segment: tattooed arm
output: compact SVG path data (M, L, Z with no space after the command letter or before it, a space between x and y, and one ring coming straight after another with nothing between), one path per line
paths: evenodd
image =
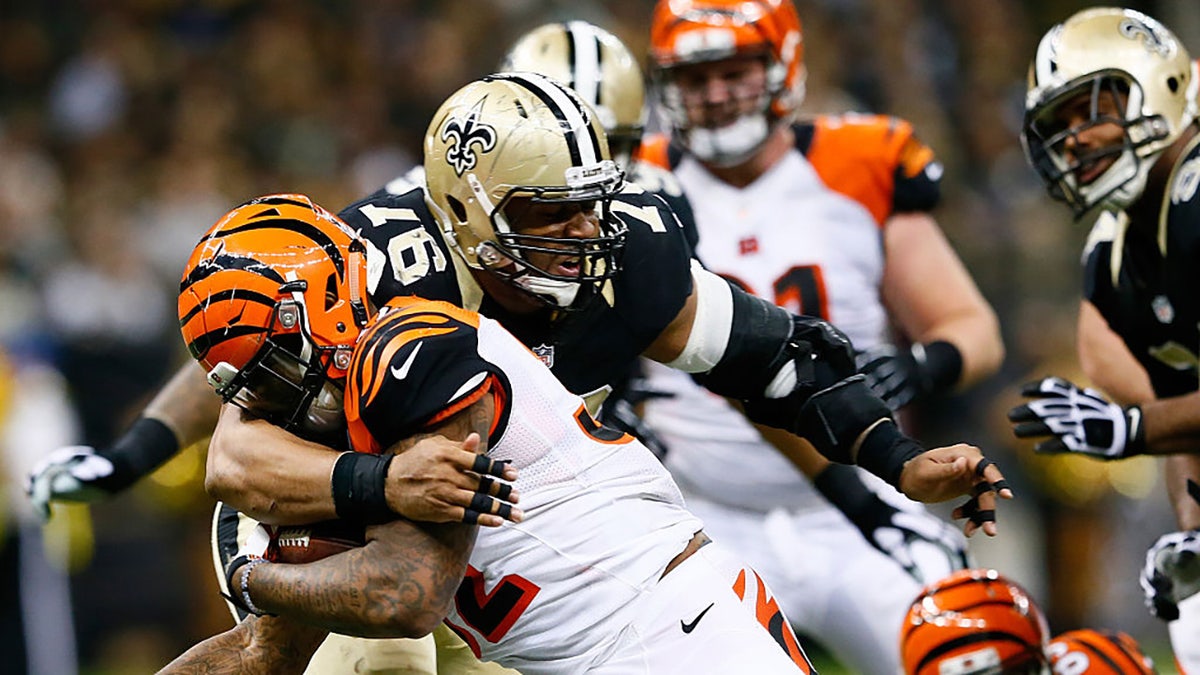
M233 628L197 644L159 671L159 675L273 675L281 673L303 673L313 654L327 635L327 631L280 617L260 617L250 616Z
M431 632L446 615L461 580L474 543L476 528L468 525L417 523L402 519L367 529L367 545L305 565L262 564L249 573L249 592L255 604L265 612L288 616L337 633L365 637L419 637ZM487 448L480 439L485 438L492 416L492 396L487 396L432 429L404 440L391 449L399 454L429 435L438 434L451 439L466 439L467 446L482 454Z

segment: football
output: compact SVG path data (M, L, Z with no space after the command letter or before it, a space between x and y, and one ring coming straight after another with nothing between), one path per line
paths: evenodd
M308 563L364 545L364 528L360 525L356 526L339 520L331 520L307 525L278 527L275 531L272 546L273 560L286 563Z

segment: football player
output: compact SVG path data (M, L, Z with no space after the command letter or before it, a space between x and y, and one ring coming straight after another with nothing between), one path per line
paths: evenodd
M427 186L415 185L400 195L381 193L345 209L341 215L368 240L370 294L382 305L391 297L414 294L478 308L513 332L575 393L603 392L609 378L619 377L640 352L698 372L716 389L742 399L753 413L814 435L818 446L844 460L846 442L858 447L857 461L929 500L971 492L975 483L1002 481L995 468L972 447L959 445L908 456L907 444L882 404L858 378L836 379L853 372L852 357L838 333L822 322L791 316L690 265L689 253L673 217L661 201L624 182L608 157L600 124L570 90L546 78L530 74L506 74L474 81L447 100L430 125L424 158ZM276 426L250 423L226 414L210 449L210 469L224 462L245 479L217 492L247 512L273 517L271 486L261 475L302 467L298 473L322 476L307 489L295 486L291 498L302 497L319 518L364 517L363 509L347 505L344 486L328 484L336 464L330 453L295 443ZM967 504L968 530L996 531L991 512L997 495L988 489ZM365 485L377 482L374 455L342 455ZM608 188L600 200L580 188L598 180ZM835 381L820 389L818 379Z
M689 0L657 3L651 27L651 65L656 94L671 133L644 140L641 156L672 172L692 205L699 236L697 256L707 269L784 308L830 320L869 355L860 360L868 381L894 409L921 397L973 383L997 370L1004 353L996 318L928 212L937 204L940 166L904 120L868 115L823 116L798 122L794 119L805 89L801 23L791 0L754 1ZM831 463L797 439L751 425L732 404L695 386L684 374L651 367L650 389L675 394L646 402L644 419L670 449L665 460L696 512L764 570L798 629L825 644L841 661L859 672L895 672L899 666L893 631L921 586L967 564L965 541L945 522L855 468ZM801 463L798 472L772 444Z
M1018 584L993 569L964 569L956 572L926 587L911 604L900 631L900 649L905 675L1022 675L1049 675L1046 645L1050 634L1043 613L1032 597Z
M369 530L367 545L304 566L271 563L269 532L227 569L228 593L243 609L261 617L268 611L326 628L371 637L418 636L431 630L442 615L477 655L532 675L591 671L808 673L812 670L761 578L705 536L658 460L631 437L597 425L580 397L568 393L532 352L494 321L444 302L399 295L359 334L370 312L365 286L369 274L364 245L344 225L300 195L273 195L238 207L207 234L190 258L181 287L179 310L184 339L224 398L260 420L316 438L347 425L350 444L357 452L377 454L440 434L479 449L481 463L512 462L520 471L525 517L511 526L480 531L470 525L422 525L399 519ZM232 643L259 634L252 621L191 651L167 671L224 663ZM613 178L599 173L571 184L567 201L528 205L534 211L605 197ZM589 265L587 249L545 247L558 265ZM292 665L282 648L269 652L259 640L254 654ZM340 460L333 472L353 472L354 462ZM313 646L307 632L300 632L301 647ZM538 199L554 199L548 185ZM241 660L237 668L264 666Z
M1028 158L1054 197L1066 203L1078 219L1096 216L1085 250L1084 291L1078 326L1080 360L1086 376L1111 398L1052 376L1025 386L1022 393L1031 400L1009 412L1018 436L1041 439L1034 451L1049 453L1073 452L1103 459L1115 459L1142 453L1195 452L1200 443L1200 409L1195 348L1200 341L1200 309L1193 291L1200 279L1200 199L1196 198L1200 174L1200 126L1197 122L1197 67L1175 35L1153 17L1128 9L1098 8L1081 11L1049 30L1040 42L1030 70L1022 139ZM1186 495L1186 478L1200 479L1200 457L1177 455L1166 460L1167 488L1182 529L1200 527L1200 508ZM1186 669L1200 671L1200 613L1194 611L1169 625L1177 657ZM1197 573L1196 564L1179 566L1167 555L1161 573L1184 581ZM1175 606L1171 598L1147 587L1149 604L1155 611Z
M920 499L943 499L970 492L981 474L995 484L999 471L973 447L959 444L929 453L901 433L886 408L854 372L849 345L842 334L822 320L794 315L745 293L691 263L687 247L665 202L621 180L621 173L607 156L604 133L594 115L569 89L545 77L527 73L492 75L465 86L448 99L432 122L425 142L425 182L399 195L380 193L349 206L338 215L367 240L371 270L367 287L378 305L403 294L447 300L499 321L536 353L567 388L594 403L639 352L694 374L714 390L741 400L755 419L805 435L822 452L839 461L858 463ZM274 427L222 420L210 449L208 485L219 496L232 496L268 523L283 518L270 481L252 468L261 452L280 452L281 463L322 478L306 487L295 485L291 500L307 514L332 517L341 512L388 517L385 503L349 503L344 490L328 486L333 463L327 453L289 445L287 435ZM603 179L609 188L603 199L579 201L573 184ZM994 514L974 512L965 529L995 532ZM997 493L987 492L972 500L969 507L992 511ZM363 474L381 481L377 462L362 458Z

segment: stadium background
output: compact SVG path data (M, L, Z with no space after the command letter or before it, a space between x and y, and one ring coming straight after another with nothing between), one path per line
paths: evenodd
M0 349L8 356L0 365L0 463L6 470L3 565L16 529L35 525L22 500L20 477L37 447L14 440L23 425L58 425L58 433L101 447L119 432L185 356L174 323L174 293L183 262L200 233L236 202L270 191L300 191L335 209L371 191L417 160L426 122L441 99L470 79L492 70L507 45L524 31L546 21L580 18L605 26L643 55L651 1L391 0L377 2L206 0L9 1L0 5ZM977 557L1022 581L1042 600L1056 632L1084 625L1121 628L1135 635L1171 673L1165 627L1145 613L1135 579L1145 549L1158 534L1174 528L1154 459L1113 464L1038 458L1011 437L1002 413L1017 400L1016 384L1045 373L1079 376L1072 344L1080 278L1077 262L1087 229L1046 197L1018 146L1025 69L1041 33L1087 3L1067 0L796 0L804 23L808 82L807 112L853 110L890 113L909 119L947 166L941 224L1001 317L1009 355L1002 373L966 396L925 408L915 421L916 435L934 445L963 439L986 448L1012 478L1020 497L1001 512L1001 537L976 546ZM61 509L46 533L47 550L69 573L80 673L151 672L194 642L228 625L211 570L207 533L212 502L202 491L203 449L193 447L133 490L98 507ZM1195 54L1200 53L1200 3L1166 1L1129 3L1166 22ZM39 409L51 410L58 395L72 413L38 419L10 414L29 390L21 378L38 364L54 366L61 380L38 371Z

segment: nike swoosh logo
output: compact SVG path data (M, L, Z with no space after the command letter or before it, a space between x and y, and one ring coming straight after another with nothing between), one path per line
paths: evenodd
M402 380L406 378L418 352L419 352L423 344L422 342L418 342L416 347L410 354L400 368L392 367L391 372L394 377L399 380Z
M689 634L694 630L696 626L709 610L713 607L715 603L710 603L710 605L703 610L691 623L684 623L681 619L681 628L685 634Z

